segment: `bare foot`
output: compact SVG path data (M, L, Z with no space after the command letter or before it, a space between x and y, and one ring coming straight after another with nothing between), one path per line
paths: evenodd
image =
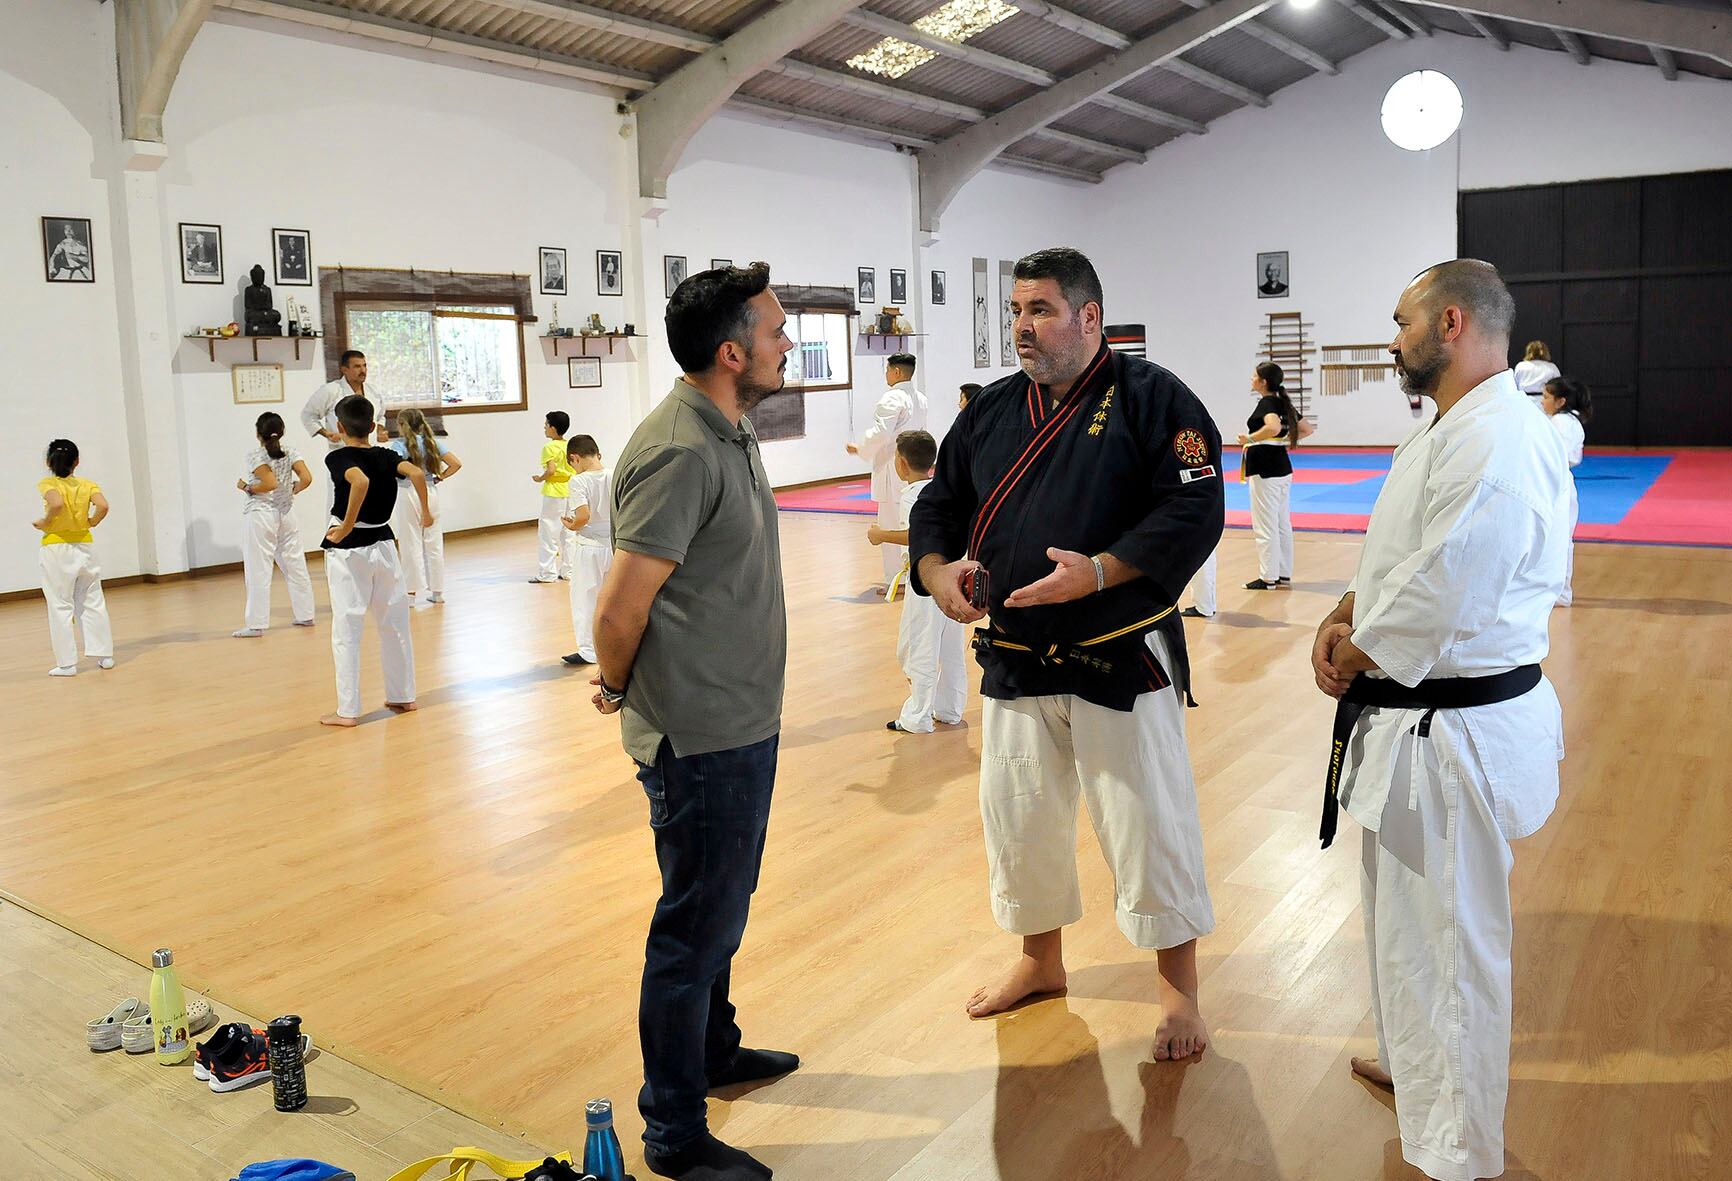
M1394 1087L1392 1077L1377 1058L1351 1057L1350 1063L1353 1073L1383 1088L1393 1091Z
M1175 992L1171 997L1163 997L1164 1014L1155 1034L1153 1053L1154 1060L1179 1060L1201 1055L1209 1044L1209 1033L1194 997Z
M967 1003L967 1012L973 1018L981 1018L1004 1012L1031 996L1061 991L1066 985L1066 976L1062 964L1050 967L1024 953L1000 981L975 991Z
M391 702L387 701L385 704L388 709L400 714L415 711L418 707L414 701L404 702Z
M322 716L319 720L321 725L334 727L349 728L357 726L358 719L333 713Z

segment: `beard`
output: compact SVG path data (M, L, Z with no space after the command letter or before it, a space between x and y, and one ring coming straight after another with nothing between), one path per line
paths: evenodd
M1018 353L1019 366L1031 381L1044 386L1063 386L1073 381L1080 375L1092 356L1079 326L1074 336L1043 344L1031 334L1025 334L1016 341L1019 346L1032 345L1037 350L1029 354Z
M1397 350L1393 354L1399 385L1410 396L1433 396L1448 362L1439 333L1434 328L1422 341L1408 352Z
M747 350L747 368L736 381L735 394L737 404L743 413L751 411L767 397L782 390L785 384L786 355L782 358L775 371L767 378L757 373L756 350Z

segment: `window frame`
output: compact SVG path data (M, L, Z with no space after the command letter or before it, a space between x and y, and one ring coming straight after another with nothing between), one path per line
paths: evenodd
M844 380L837 382L833 380L822 384L807 384L803 381L797 386L784 386L785 392L806 394L852 390L854 381L854 339L853 314L833 308L785 306L784 310L789 320L797 326L800 316L834 316L843 322L842 340L846 343L842 353L845 360L845 371ZM795 335L796 351L802 346L802 338Z

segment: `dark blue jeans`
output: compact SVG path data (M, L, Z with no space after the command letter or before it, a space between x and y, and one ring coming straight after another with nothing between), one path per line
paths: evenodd
M645 1080L639 1099L646 1146L661 1152L677 1151L706 1131L707 1077L730 1064L741 1038L729 994L731 960L741 942L763 855L780 737L773 737L749 746L678 759L664 738L654 765L639 765L638 777L646 792L663 890L650 923L640 1001L639 1022Z

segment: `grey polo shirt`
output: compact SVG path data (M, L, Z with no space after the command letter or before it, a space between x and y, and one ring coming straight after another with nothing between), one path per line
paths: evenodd
M614 472L612 530L615 549L671 560L678 565L654 599L622 707L622 737L626 752L641 763L653 763L664 736L678 758L751 745L779 733L786 660L786 616L779 547L777 508L749 418L735 428L708 397L681 380L633 433Z

